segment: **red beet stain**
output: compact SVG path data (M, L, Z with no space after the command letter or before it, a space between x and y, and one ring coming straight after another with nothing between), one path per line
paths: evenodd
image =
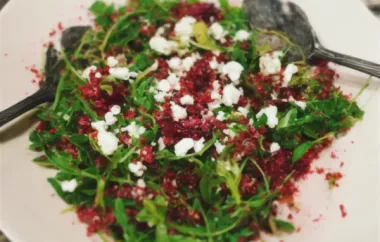
M347 216L347 212L343 204L340 204L339 206L341 213L342 218L345 218Z

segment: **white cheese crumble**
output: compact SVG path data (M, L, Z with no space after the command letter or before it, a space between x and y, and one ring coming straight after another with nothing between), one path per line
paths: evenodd
M186 108L184 108L178 105L173 102L171 102L171 109L173 117L173 118L175 121L179 121L179 120L187 118L187 112Z
M249 39L250 37L250 33L245 30L241 30L237 31L236 35L235 33L234 41L245 41Z
M157 89L163 92L169 92L171 90L171 86L168 80L164 79L162 80L159 82L158 81Z
M307 109L306 108L306 104L307 106L306 102L302 101L295 101L293 102L303 110Z
M98 131L105 131L108 127L108 126L105 121L95 121L97 122L92 122L91 125L92 128Z
M276 51L274 52L265 54L264 56L260 57L259 66L260 66L260 70L263 75L271 75L279 73L281 70L281 62L280 57L282 56L282 52L280 51Z
M273 153L274 153L280 150L281 148L279 144L275 142L271 144L270 148L270 152Z
M226 85L223 90L223 96L222 100L224 105L229 106L231 106L238 103L238 101L241 95L241 92L232 84L228 84L230 85Z
M247 117L247 116L249 112L249 105L245 106L247 107L238 107L238 111L245 117Z
M109 56L107 59L107 65L110 67L116 67L114 66L118 65L119 61L114 57L113 56Z
M267 126L271 128L274 128L278 123L277 112L278 110L276 106L272 106L272 105L265 108L264 108L255 116L258 118L265 114L267 117Z
M178 45L177 42L173 41L169 41L163 37L159 36L155 36L151 38L149 42L150 48L154 50L159 53L166 55L170 55L172 52L177 50L178 49Z
M181 69L182 61L179 57L174 57L172 58L168 61L167 62L170 68L174 70L179 70Z
M161 136L158 140L159 151L163 150L164 148L165 150L166 145L165 145L162 137Z
M138 73L134 72L130 72L128 68L126 67L113 67L115 68L110 68L109 72L112 77L123 80L129 80L130 84L131 83L134 81L129 78L134 78L138 76Z
M95 72L97 69L97 67L95 66L89 66L91 67L87 67L84 71L83 70L82 77L85 78L89 80L90 78L90 76L89 76L91 72Z
M224 65L222 71L223 74L228 76L235 85L236 83L236 85L240 83L240 79L239 81L242 71L243 73L244 68L241 64L235 61L231 61Z
M196 19L190 16L186 16L179 20L179 21L175 26L174 30L177 37L179 37L180 40L183 44L188 45L189 42L191 37L193 36L193 28L194 24L198 21Z
M194 103L194 99L193 97L189 95L187 95L183 96L180 100L180 103L183 105L193 105Z
M194 151L196 152L200 152L204 147L205 138L202 137L202 138L197 141L195 141L194 146Z
M221 111L220 110L217 114L217 115L216 119L220 121L224 121L226 119L225 116L225 112Z
M98 72L95 73L95 78L99 78L98 79L102 77L102 74Z
M216 150L219 154L222 153L225 148L225 145L223 145L218 141L216 141L214 145L216 148Z
M174 148L175 148L175 154L178 156L185 156L190 149L194 148L195 144L194 140L190 138L184 138L176 144Z
M64 192L74 192L78 185L77 180L75 179L73 179L69 181L65 181L61 182L61 187Z
M236 136L236 133L232 130L228 129L224 129L223 132L225 134L230 137L232 137L232 138Z
M220 65L217 60L215 56L213 58L209 63L210 67L215 70L215 69L219 69L219 65Z
M225 37L227 33L226 32L223 28L219 23L215 22L209 28L209 35L210 35L216 40L222 41L223 38L225 42L224 36Z
M113 115L119 115L121 112L121 107L118 105L114 105L112 106L110 111L111 111Z
M297 66L293 64L288 64L283 74L283 87L287 87L293 76L295 74L298 72L298 68Z
M104 155L112 155L117 149L119 140L113 133L104 131L99 131L97 136L98 142L98 144L101 150Z
M122 133L123 132L127 131L128 132L130 137L140 138L140 137L146 130L146 128L135 123L137 122L133 121L132 123L127 126L123 128L121 128Z
M190 71L190 70L193 66L196 61L200 58L198 53L194 54L191 54L193 55L187 57L182 60L182 70L185 71Z
M181 90L181 86L179 81L180 79L176 74L172 73L170 73L167 79L171 86L171 88L178 91Z
M128 168L135 176L140 177L145 173L143 172L147 169L146 165L145 167L141 161L139 161L135 163L130 163L128 164Z
M117 121L117 119L112 112L107 112L105 115L105 121L107 125L112 125L116 123Z
M145 187L146 189L146 184L144 180L142 179L138 179L136 185L139 187L144 189Z

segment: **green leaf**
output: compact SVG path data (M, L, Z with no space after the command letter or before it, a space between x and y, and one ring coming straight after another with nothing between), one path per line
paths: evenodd
M309 142L306 142L297 147L293 152L292 159L293 165L296 162L305 155L314 144L315 143L311 141L307 141Z
M275 224L278 230L281 230L287 232L294 232L295 230L295 226L293 224L283 220L275 219L274 220Z
M159 242L168 242L169 240L167 228L165 224L163 223L162 223L156 226L156 241Z
M108 25L109 27L112 23L111 19L105 16L98 16L97 18L96 16L95 22L99 25L103 27L103 29L106 29Z
M115 200L115 207L114 214L118 223L119 223L123 231L123 237L126 241L130 241L130 238L128 234L128 217L125 211L125 208L122 199L119 198Z
M101 177L98 181L96 192L95 205L97 206L101 206L99 207L104 208L104 196L105 182Z
M57 179L53 178L48 178L48 181L54 189L60 198L64 200L66 203L70 203L70 202L67 198L66 194L62 189L60 182Z
M96 1L89 9L90 11L96 15L100 15L104 14L107 9L107 5L102 1Z
M297 115L297 109L293 108L294 109L289 110L286 114L279 122L277 129L285 128L289 126L295 119L296 121Z
M109 94L107 95L112 95L113 91L113 87L111 85L105 84L101 84L100 87L100 89L107 92Z
M195 23L193 27L193 31L196 41L202 46L208 47L210 49L217 49L215 42L209 36L208 31L208 27L206 23L202 21L198 21L200 22Z
M200 181L199 188L200 186L200 192L203 199L206 203L211 204L212 204L213 200L213 192L212 194L214 183L212 179L209 175L204 175Z

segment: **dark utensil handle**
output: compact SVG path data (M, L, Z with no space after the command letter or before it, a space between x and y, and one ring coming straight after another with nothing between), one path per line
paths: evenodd
M40 89L40 90L23 100L16 104L1 112L0 113L0 127L21 115L30 110L43 103L50 102L54 100L54 96L50 90L46 89Z
M327 60L341 65L347 67L351 68L356 70L370 75L376 77L380 78L380 65L378 64L350 56L343 54L338 53L327 49L319 45L317 46L316 46L311 57L315 57Z

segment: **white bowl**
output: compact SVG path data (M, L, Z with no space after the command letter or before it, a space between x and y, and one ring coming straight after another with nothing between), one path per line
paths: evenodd
M380 209L379 130L380 119L379 98L375 84L361 96L360 101L366 111L364 120L356 125L347 136L337 141L329 151L324 152L320 160L315 162L316 166L342 171L345 175L340 184L340 188L329 191L323 176L313 175L301 184L301 191L296 203L301 211L295 218L296 225L302 228L297 234L283 236L284 241L309 242L357 242L362 241L371 242L380 241L379 228ZM75 213L59 214L66 206L55 194L45 178L55 175L53 171L45 170L30 162L37 154L28 150L28 132L34 123L27 114L21 119L0 130L0 227L13 242L66 242L93 241L97 239L86 237L85 226L78 222ZM61 21L64 26L83 24L88 22L86 7L91 4L92 0L36 0L30 1L12 0L0 13L0 109L3 109L33 93L39 87L31 82L33 75L24 68L35 64L40 68L42 64L43 43L50 39L48 34ZM380 63L380 25L359 0L298 0L297 2L305 9L321 40L328 48ZM359 73L338 67L341 74L339 83L346 92L357 93L367 77ZM349 215L342 219L339 208L339 204L344 204ZM331 150L335 150L340 159L330 159ZM323 218L318 222L313 222L321 213ZM345 162L345 167L339 168L340 160Z

